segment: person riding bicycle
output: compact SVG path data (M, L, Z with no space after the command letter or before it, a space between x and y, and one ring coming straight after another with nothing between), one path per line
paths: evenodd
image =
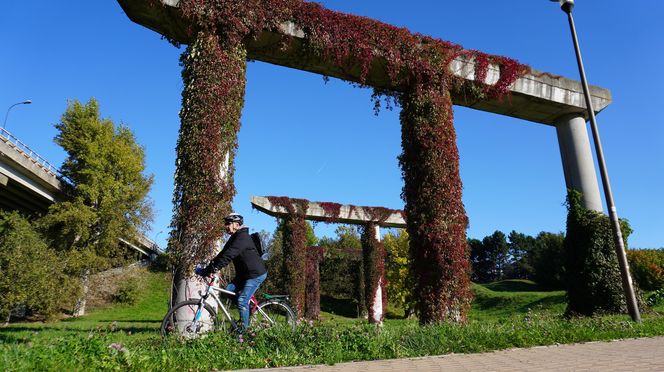
M204 277L208 277L219 270L225 267L232 261L235 268L235 276L227 286L227 290L237 293L237 304L245 330L249 324L249 300L267 276L267 270L248 231L248 227L244 226L242 216L236 213L232 213L224 217L225 230L230 236L220 253L203 269L197 269L196 273Z

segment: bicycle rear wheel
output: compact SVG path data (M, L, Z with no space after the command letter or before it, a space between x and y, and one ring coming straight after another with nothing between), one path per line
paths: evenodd
M271 328L286 328L295 329L297 321L297 318L294 311L286 302L275 300L269 300L260 303L251 318L251 326L259 330Z
M183 338L195 338L205 333L221 328L215 310L208 304L204 302L202 308L199 300L189 300L178 303L170 309L164 318L161 325L161 336L176 335ZM197 316L198 320L194 320Z

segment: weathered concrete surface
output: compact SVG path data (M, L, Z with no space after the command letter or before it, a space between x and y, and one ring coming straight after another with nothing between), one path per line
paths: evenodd
M455 104L544 124L555 125L556 120L564 115L575 114L586 117L585 101L580 82L533 70L529 74L516 81L511 89L511 97L501 100L491 100L469 101L462 95L453 96L453 100ZM359 83L360 68L340 69L324 59L308 55L304 59L301 50L302 33L294 23L283 24L279 33L265 32L256 39L247 41L248 58L338 78ZM149 5L149 0L117 0L129 18L133 21L157 32L172 40L185 44L189 42L188 27L177 11L177 0L161 0L165 7ZM404 88L390 84L382 61L374 61L365 83L371 86L399 91ZM591 95L595 110L599 112L611 103L611 93L607 89L591 86ZM473 61L459 58L450 65L452 72L470 81L474 80ZM497 80L499 73L497 66L491 66L485 82L491 83ZM285 38L291 40L289 49L282 49L282 43Z
M335 222L353 224L364 224L373 220L364 208L368 207L357 207L349 205L342 205L340 209L339 216L335 218ZM258 196L254 196L250 198L253 207L269 215L277 217L284 217L288 215L288 211L283 207L274 205L269 201L267 197ZM329 220L319 202L309 202L308 208L305 214L305 219L317 221L325 221ZM406 228L406 223L400 212L392 213L384 222L377 222L377 225L387 227Z
M588 135L585 119L579 116L571 115L562 117L557 122L556 128L567 189L571 189L576 190L582 193L582 203L585 208L597 211L602 213L603 208Z
M0 136L0 175L7 179L0 187L0 208L11 210L19 210L25 213L45 212L49 205L60 199L62 194L60 182L53 171L45 167L16 146L4 136Z

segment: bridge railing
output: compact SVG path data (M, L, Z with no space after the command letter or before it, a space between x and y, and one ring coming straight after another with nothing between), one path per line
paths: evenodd
M0 128L0 140L4 142L9 146L17 150L21 154L30 160L41 168L48 173L52 174L54 176L58 176L58 169L41 156L34 151L28 146L4 128Z

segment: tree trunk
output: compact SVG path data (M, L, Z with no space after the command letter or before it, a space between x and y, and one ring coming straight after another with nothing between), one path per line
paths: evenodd
M91 270L87 269L82 270L81 278L82 292L75 304L73 312L73 316L77 317L85 315L86 307L87 296L89 291L89 281L90 271Z

